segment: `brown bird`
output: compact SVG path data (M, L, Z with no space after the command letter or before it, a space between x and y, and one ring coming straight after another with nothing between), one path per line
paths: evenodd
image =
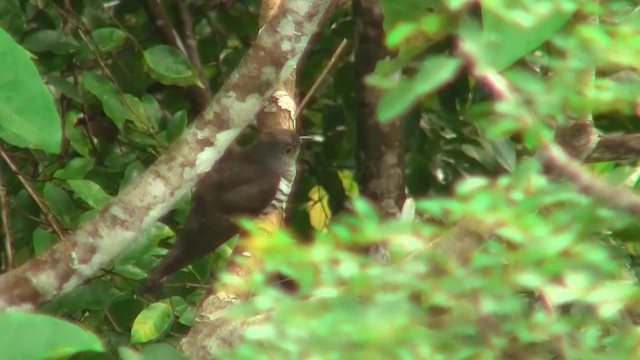
M183 227L177 236L175 244L140 286L138 291L142 294L148 295L156 292L166 277L210 253L226 242L240 230L235 221L240 217L259 217L285 207L296 174L296 161L300 146L300 138L294 131L286 129L268 129L260 133L254 143L246 148L225 154L197 184L192 199L192 206Z

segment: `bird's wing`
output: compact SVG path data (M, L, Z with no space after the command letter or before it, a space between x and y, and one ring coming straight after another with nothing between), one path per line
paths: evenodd
M194 206L215 206L217 210L228 216L258 216L273 200L277 191L281 175L274 170L265 165L253 163L246 163L238 164L234 162L224 162L215 167L213 171L204 178L194 194Z

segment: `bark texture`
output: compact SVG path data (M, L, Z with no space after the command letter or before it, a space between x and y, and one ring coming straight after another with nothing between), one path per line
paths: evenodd
M139 239L139 235L159 218L209 170L244 126L251 122L277 85L283 82L295 68L313 31L332 2L321 0L288 0L282 7L278 15L263 27L255 42L237 69L195 121L162 157L92 218L48 251L0 277L0 311L11 308L34 309L44 302L79 285L105 267L117 256Z
M357 154L356 152L357 178L361 194L371 200L379 209L385 217L395 217L399 215L405 200L404 151L400 118L382 124L377 117L377 106L384 92L365 83L365 77L374 71L377 62L393 55L384 47L383 13L379 1L353 0L353 9L356 33L355 50L356 108Z

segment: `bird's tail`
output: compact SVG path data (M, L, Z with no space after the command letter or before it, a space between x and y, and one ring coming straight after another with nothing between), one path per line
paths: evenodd
M193 259L185 257L185 253L177 243L150 273L146 279L139 285L137 292L141 295L152 296L156 295L160 292L162 284L168 275L178 271L189 264Z

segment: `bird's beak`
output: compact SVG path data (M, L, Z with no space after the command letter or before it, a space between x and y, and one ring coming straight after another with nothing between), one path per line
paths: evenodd
M299 137L302 144L313 142L323 142L324 140L324 136L322 135L303 135Z

